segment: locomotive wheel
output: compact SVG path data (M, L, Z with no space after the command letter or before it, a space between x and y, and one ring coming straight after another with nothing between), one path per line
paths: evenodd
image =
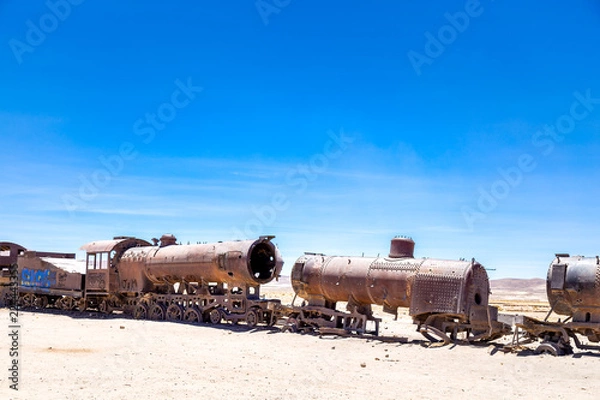
M36 299L34 294L26 293L22 298L22 304L24 308L28 308L36 306L35 305L35 301Z
M560 356L570 354L569 348L562 345L562 340L560 343L549 341L543 341L535 350L535 354L550 354L554 356Z
M290 332L294 333L298 332L298 323L297 319L293 317L289 317L286 322L283 328L282 329L284 332L289 330Z
M57 298L59 299L56 299L54 303L54 307L58 309L62 309L62 298Z
M142 320L147 318L148 316L148 307L147 305L143 303L139 303L135 308L133 311L133 318Z
M201 321L201 316L199 312L194 308L187 308L183 316L183 320L187 322L196 323Z
M217 324L221 322L222 317L221 312L217 309L213 309L209 312L208 317L208 322L210 322L212 324Z
M247 326L251 327L255 327L257 325L258 321L258 315L256 311L257 310L252 309L248 311L246 317L246 322Z
M113 309L112 307L107 300L103 300L99 305L99 311L104 314L108 314L107 315L112 313Z
M150 308L148 316L150 320L159 321L161 321L165 319L165 314L166 314L164 306L160 304L155 304Z
M80 298L82 299L79 299L77 307L80 312L84 312L87 308L88 305L86 299L84 298Z
M166 311L166 316L167 320L172 321L178 321L182 320L183 314L183 307L178 304L172 304L170 305L169 305Z
M66 311L70 311L74 309L76 304L75 303L75 299L69 296L65 297L64 297L61 302L62 309Z
M35 307L38 309L43 309L47 307L48 303L48 299L46 296L42 296L35 299Z

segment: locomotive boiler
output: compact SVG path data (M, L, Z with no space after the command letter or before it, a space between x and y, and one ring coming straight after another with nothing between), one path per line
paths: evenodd
M119 273L122 282L131 282L133 287L129 291L157 291L166 286L183 282L208 282L225 283L238 287L254 287L269 282L279 275L283 262L278 250L271 241L272 237L262 237L257 240L222 242L211 244L177 245L173 235L166 235L161 238L161 246L131 248L120 258ZM122 288L130 286L125 283Z
M578 256L572 257L568 254L558 254L549 267L547 279L547 294L549 303L556 314L572 317L573 323L591 323L600 324L600 257L588 257ZM596 342L600 341L599 333L590 333L590 339Z
M503 335L511 328L497 321L497 308L488 305L490 290L487 273L483 266L476 261L431 259L427 258L415 259L413 255L415 242L408 238L394 238L391 242L389 257L345 257L308 253L296 260L291 276L294 292L306 301L297 311L292 320L293 328L312 327L320 331L341 330L377 334L379 320L373 316L371 305L383 305L383 311L397 315L399 307L407 308L422 335L435 341L434 336L448 342L462 338L466 340L491 340ZM346 313L336 310L336 302L347 302ZM375 324L375 330L369 331L366 324L371 321Z
M93 242L82 247L87 253L87 299L101 298L108 308L121 308L132 313L138 319L202 321L217 323L223 319L236 323L241 320L252 326L260 322L274 323L274 310L280 301L260 299L260 285L269 282L279 276L283 263L279 250L271 241L275 236L263 236L255 240L221 242L209 244L177 245L174 235L164 235L152 245L137 244L118 248L128 238L111 241Z

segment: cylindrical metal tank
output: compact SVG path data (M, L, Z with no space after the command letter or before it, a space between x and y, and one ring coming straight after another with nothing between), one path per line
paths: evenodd
M599 257L570 256L566 254L557 254L549 268L547 278L547 293L549 304L556 313L573 317L573 322L600 322L600 261Z
M177 245L163 237L162 246L137 247L127 250L120 259L119 266L119 277L120 281L137 282L134 286L144 291L150 290L148 286L170 284L183 281L190 282L211 282L226 283L232 286L242 285L255 286L269 282L279 275L283 264L283 260L276 246L271 242L272 236L263 236L256 240L232 241L209 244Z
M398 307L410 307L410 315L414 316L429 313L468 314L472 305L487 306L489 293L489 283L486 271L480 264L474 261L462 261L431 259L413 259L414 242L407 238L396 238L392 240L389 257L352 257L330 256L308 253L298 259L293 268L291 278L293 287L297 295L315 305L323 305L329 302L348 302L365 305L375 304L384 306L384 311L395 313Z

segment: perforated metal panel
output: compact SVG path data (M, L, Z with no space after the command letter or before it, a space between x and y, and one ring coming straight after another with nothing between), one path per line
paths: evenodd
M412 299L410 309L410 315L413 316L426 313L449 313L451 314L459 312L459 305L460 297L463 291L464 283L462 276L455 274L420 273L416 275L412 290Z
M413 272L418 270L423 261L419 260L410 262L386 261L382 261L378 259L372 263L369 268L369 275L372 270L400 271Z

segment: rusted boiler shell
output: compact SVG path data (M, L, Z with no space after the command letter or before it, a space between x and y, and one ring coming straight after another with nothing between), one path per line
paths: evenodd
M279 251L271 241L271 235L254 240L221 242L210 244L176 245L138 247L132 248L126 251L121 258L118 268L122 288L126 286L122 282L135 282L134 288L138 291L148 291L155 285L171 284L182 281L191 282L210 282L227 283L231 285L240 285L255 286L269 282L279 275L283 264Z
M549 267L547 279L547 294L549 303L556 313L573 317L573 322L600 322L600 261L599 257L570 256L566 254L558 254Z
M309 254L300 257L294 265L291 276L293 288L297 295L309 301L309 304L323 305L327 302L348 302L361 305L375 304L384 306L384 311L395 313L398 307L408 307L411 316L415 316L434 313L443 313L468 316L472 305L488 306L489 283L486 271L480 264L474 261L462 261L431 259L416 259L412 257L413 241L409 239L397 238L392 240L390 257L346 257Z

